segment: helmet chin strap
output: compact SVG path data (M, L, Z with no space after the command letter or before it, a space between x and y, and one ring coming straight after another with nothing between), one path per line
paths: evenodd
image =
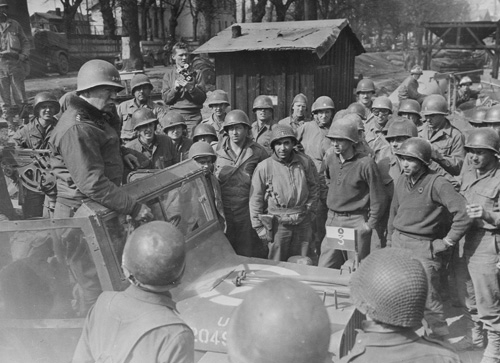
M182 276L183 276L185 268L185 263L182 270L179 276L176 280L167 285L160 285L162 286L144 284L137 280L130 272L127 267L122 264L122 269L126 278L128 279L130 283L139 288L145 291L156 293L161 293L166 292L170 290L180 284Z

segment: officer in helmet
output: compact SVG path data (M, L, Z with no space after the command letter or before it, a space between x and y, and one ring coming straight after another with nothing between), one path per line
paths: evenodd
M251 126L251 133L254 141L263 146L267 151L270 156L273 153L270 145L270 140L272 132L272 128L278 123L274 118L274 109L272 101L269 96L262 95L255 97L252 110L256 116L256 121Z
M57 124L49 140L51 155L51 162L57 182L57 196L54 214L54 218L70 218L82 204L84 199L88 198L121 214L129 215L137 221L153 218L150 208L134 199L120 188L124 169L124 161L130 154L122 156L119 135L108 122L110 116L103 110L115 99L117 91L123 89L118 71L112 64L101 60L92 60L85 63L79 70L77 80L77 96L69 98L69 105ZM84 260L90 258L84 239L79 249L68 245L66 258L77 281L83 290L83 312L94 303L101 291L100 284L95 269L87 272Z
M143 169L163 169L175 164L177 152L173 142L167 135L155 133L159 121L153 110L146 108L138 108L132 115L130 126L135 134L135 138L127 143L126 147L137 152L141 155L141 163L140 167Z
M472 337L472 342L476 348L483 348L484 340L483 328L487 333L487 346L484 352L482 363L500 363L500 297L498 293L500 286L499 274L500 254L495 246L498 242L498 233L500 229L500 213L496 207L500 201L500 165L498 159L500 144L500 138L496 132L488 127L470 131L466 143L467 156L470 162L464 166L461 176L461 193L467 200L466 212L472 220L472 225L465 235L464 253L468 270L474 288L475 304L470 304L471 300L465 300L470 311L477 309L479 320L475 319Z
M452 184L434 170L430 170L431 156L432 150L429 141L413 137L404 141L395 153L398 157L403 174L396 183L390 211L390 217L388 227L388 245L398 248L410 250L422 263L426 271L429 284L429 289L425 317L431 331L432 336L444 340L449 332L444 315L443 305L440 295L439 276L438 272L442 264L442 252L452 248L463 237L471 222L465 211L465 200L454 188Z
M208 98L208 105L211 109L212 113L209 118L202 120L202 124L209 125L213 127L220 136L223 132L223 124L227 109L230 105L229 98L227 92L220 90L214 90Z
M186 135L188 135L188 126L182 114L181 114L176 111L171 110L160 119L160 124L163 131L173 142L175 147L176 152L175 163L177 163L189 159L188 153L190 148L194 141Z
M108 291L102 293L86 318L84 328L73 357L73 363L102 361L154 363L159 362L177 362L182 363L194 361L194 334L178 313L170 291L179 285L185 270L186 259L185 241L181 232L171 224L161 221L155 221L140 226L129 237L124 248L122 262L123 273L131 284L124 292Z
M461 78L459 83L459 87L456 94L456 105L457 109L461 105L472 100L477 100L480 92L476 90L471 89L472 83L471 77L465 76ZM471 109L472 107L475 105L471 105Z
M325 307L318 295L312 288L303 283L285 278L275 278L261 283L249 292L242 303L233 314L231 318L227 336L227 350L230 363L310 363L314 362L323 363L332 360L328 351L331 333L330 320Z
M293 98L290 112L290 116L287 117L279 121L279 124L290 126L295 131L303 124L308 121L307 117L308 101L307 97L304 94L300 93Z
M422 67L415 65L410 71L410 75L404 80L398 88L398 95L399 103L406 99L412 99L417 101L421 104L423 100L426 96L418 92L418 86L419 88L418 80L423 73Z
M333 123L327 136L331 141L332 146L327 152L324 159L321 172L326 179L328 187L327 201L328 215L326 226L352 228L357 230L358 241L358 256L361 261L370 253L370 247L372 232L378 226L386 206L386 195L380 174L374 161L370 156L357 152L355 145L359 142L358 127L357 122L344 118ZM339 269L351 256L344 251L336 249L336 244L327 236L322 243L318 266Z
M59 112L60 107L57 98L52 94L48 92L40 92L35 96L34 103L34 115L27 124L15 132L12 138L15 142L18 148L29 149L48 149L48 143L51 135L57 122L55 115ZM35 192L23 187L21 181L19 184L19 203L22 207L23 215L25 219L38 217L42 217L44 213L44 203L47 194L48 208L47 212L53 213L55 205L55 189L48 190L42 185L39 192Z
M224 123L224 135L217 149L217 158L215 168L215 174L221 184L222 198L227 225L226 236L237 254L252 257L267 257L267 252L263 247L257 234L252 227L249 208L249 199L252 177L257 164L270 156L264 147L252 140L250 121L247 115L241 110L233 110L227 113Z
M342 359L341 363L383 362L388 363L404 362L425 363L429 362L456 363L461 362L459 356L439 341L417 335L415 331L421 326L428 290L426 273L420 261L410 252L405 250L389 248L372 252L363 262L357 271L352 275L350 283L351 297L357 309L366 315L369 320L362 322L362 331L358 332L355 343L350 353Z
M307 255L308 250L304 247L305 252L300 250L304 242L309 243L312 239L312 223L316 211L319 194L319 183L317 171L311 159L304 154L296 152L294 148L297 143L297 139L291 126L277 125L273 128L271 139L272 156L258 164L252 178L252 186L250 194L250 214L253 227L261 239L269 248L268 258L277 261L287 261L291 256L301 255L301 252Z
M455 176L459 175L462 167L465 156L464 143L464 136L458 129L454 127L446 116L448 115L448 105L446 100L443 96L434 94L426 97L422 104L422 114L425 119L425 123L419 131L419 136L424 139L430 142L432 150L431 158L447 172L451 175Z
M356 89L357 102L362 105L365 109L365 115L364 117L366 120L371 112L372 107L373 97L376 91L374 82L370 79L362 78L358 83Z
M118 116L122 122L121 137L126 142L131 140L137 136L132 125L132 116L137 109L144 108L151 110L157 119L161 118L166 112L165 108L151 100L151 94L153 89L153 85L147 75L139 73L134 75L130 82L130 86L133 97L132 99L122 102L117 108Z
M415 100L411 99L405 99L399 104L398 115L406 118L410 120L418 127L422 127L421 110L421 106L419 102Z

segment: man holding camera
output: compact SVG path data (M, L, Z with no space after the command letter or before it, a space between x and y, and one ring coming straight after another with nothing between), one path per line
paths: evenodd
M206 94L200 83L200 74L192 70L189 60L189 54L187 44L179 42L172 47L172 57L175 62L175 67L167 70L163 78L162 96L165 104L182 115L186 121L188 128L189 135L191 135L194 127L200 123L202 119L201 110L206 99Z

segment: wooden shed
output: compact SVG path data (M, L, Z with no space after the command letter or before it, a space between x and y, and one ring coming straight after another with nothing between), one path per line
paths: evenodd
M216 80L216 88L225 90L230 95L231 107L244 110L251 117L253 100L259 95L270 95L275 105L275 119L280 119L289 115L291 102L297 93L303 93L309 98L309 107L316 98L323 95L329 96L334 100L337 110L345 108L354 100L353 89L355 85L354 72L355 56L365 52L363 46L350 27L346 19L258 23L244 23L236 24L222 31L198 48L193 53L197 54L206 53L215 58Z

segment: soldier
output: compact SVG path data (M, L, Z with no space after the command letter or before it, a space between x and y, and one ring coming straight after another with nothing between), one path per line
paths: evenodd
M419 83L418 85L418 80L423 73L421 66L416 65L411 69L410 74L401 84L398 88L398 93L399 103L406 99L412 99L417 101L421 104L426 95L420 94L418 91Z
M486 127L487 125L485 122L486 116L490 108L486 107L477 107L473 112L470 118L467 119L470 124L473 128L477 128Z
M101 60L92 60L87 62L80 68L77 78L77 97L71 98L68 107L57 124L49 140L51 154L51 162L57 182L57 195L54 218L67 218L72 216L87 197L121 214L131 215L133 219L139 221L153 217L150 208L134 199L128 194L120 189L124 168L123 163L128 161L129 155L121 155L119 133L108 124L109 115L102 110L116 97L116 93L123 88L118 71L112 64ZM83 291L82 314L95 302L101 292L101 288L95 269L91 269L86 263L90 258L86 242L82 241L65 247L67 254L66 258L72 272Z
M188 45L179 41L172 47L172 58L175 62L175 67L167 69L163 78L162 95L166 105L170 106L170 110L175 110L183 116L186 122L188 132L188 136L190 136L194 127L202 121L201 110L206 99L206 94L202 86L200 86L201 80L201 74L198 72L193 72L189 60Z
M406 118L410 120L418 127L422 127L421 110L421 106L419 102L415 100L411 99L405 99L399 104L398 115Z
M307 118L307 109L308 99L304 94L300 93L293 98L290 112L290 116L286 117L277 123L289 126L295 131L303 124L308 121Z
M431 331L431 335L442 340L449 332L444 315L440 292L438 271L443 263L441 253L453 247L462 238L470 224L470 220L467 216L465 209L465 200L446 179L428 167L431 161L431 144L426 140L412 137L403 142L396 153L399 158L404 177L400 177L396 184L391 206L388 228L388 245L392 243L392 247L408 249L422 262L426 271L429 284L429 290L425 314L425 318ZM453 221L448 229L449 224L449 218Z
M196 143L200 141L210 144L214 149L217 145L219 139L217 135L217 132L214 127L207 123L203 123L196 126L193 132L193 143Z
M331 360L328 350L331 332L329 316L324 305L312 288L303 283L285 278L276 278L260 283L248 293L242 303L236 310L231 319L228 331L227 349L230 363L288 363L292 362L297 363L327 362Z
M172 140L168 136L161 134L156 134L155 131L159 122L157 117L152 109L144 108L139 108L134 112L130 121L133 132L138 136L126 144L126 147L142 154L142 162L140 167L144 169L163 169L176 163L177 152Z
M30 52L30 42L23 30L22 26L15 20L9 18L9 6L7 0L0 0L0 106L3 117L7 120L9 129L13 132L17 129L18 125L14 123L13 119L16 113L22 111L27 106L28 102L26 95L24 81L26 77L26 70L29 65L27 64ZM14 104L12 106L11 91ZM24 118L21 113L20 118Z
M212 109L212 113L210 117L202 121L202 124L206 124L212 126L220 136L223 132L223 124L227 109L230 105L228 95L225 91L221 90L214 90L210 95L208 99L208 106Z
M358 83L356 88L357 102L361 104L365 109L365 114L364 118L367 119L371 113L372 105L372 99L376 91L374 82L370 79L361 79Z
M169 223L161 221L154 221L137 228L129 237L124 247L122 267L124 273L131 285L124 292L108 291L102 293L86 318L84 328L73 357L73 363L87 363L99 361L132 362L172 362L187 363L194 362L194 335L186 323L180 318L170 291L180 284L185 268L185 240L180 231Z
M451 175L455 176L459 175L462 167L465 156L464 143L464 136L458 129L453 126L446 116L448 113L448 105L446 99L440 95L430 95L425 98L422 104L422 114L425 118L426 122L418 133L420 137L430 142L432 150L432 159Z
M145 74L135 74L130 82L131 91L134 97L132 99L122 102L117 108L117 113L122 123L121 136L122 139L127 142L136 137L136 133L134 132L131 119L135 111L141 108L146 108L152 110L156 118L158 119L166 113L165 109L151 100L151 93L153 89L153 85L149 79Z
M459 356L439 341L417 335L415 331L421 324L423 318L428 289L425 271L422 265L416 257L408 251L397 249L382 249L371 253L363 262L351 278L351 297L358 310L366 315L370 319L362 323L362 331L358 332L355 343L350 353L341 360L342 363L384 362L389 363L405 362L422 363L434 362L451 363L460 363Z
M353 102L355 103L350 104L346 110L347 114L351 114L352 113L356 114L361 118L363 122L365 122L367 118L366 112L366 108L361 104L357 102Z
M188 131L188 127L184 118L181 114L175 111L170 111L160 119L160 124L164 133L173 141L176 151L175 163L177 163L188 159L188 153L190 148L193 143L192 139L187 137Z
M476 306L468 308L476 308L480 320L475 325L473 333L473 341L479 349L484 344L481 329L486 329L488 343L481 363L500 363L500 297L498 293L500 289L499 271L500 261L500 254L498 250L498 234L500 230L500 214L497 209L500 201L500 165L498 159L500 144L500 139L497 133L490 129L484 128L471 131L467 139L466 145L467 155L470 160L464 167L461 177L461 192L467 200L466 210L468 215L472 220L472 226L465 235L464 253L468 270L473 284Z
M373 101L371 116L367 119L365 127L365 138L368 144L373 151L376 163L388 155L389 145L384 135L387 133L387 126L389 118L392 113L392 103L388 97L380 96Z
M267 151L260 145L251 139L251 128L248 116L242 110L232 110L226 116L224 123L224 130L226 134L218 146L215 174L220 183L227 225L226 236L238 255L267 258L267 251L263 248L258 236L253 228L250 220L249 199L252 175L258 163L269 157Z
M484 120L484 124L483 127L488 127L495 130L496 132L500 134L500 105L498 105L491 107L487 112Z
M258 164L252 178L252 187L250 193L250 214L253 227L263 242L269 244L269 251L268 258L277 261L287 261L289 257L300 255L309 250L305 249L301 254L302 243L309 243L312 238L312 222L319 194L318 176L316 168L310 158L293 150L297 142L294 131L290 126L282 125L276 125L273 129L271 140L271 147L273 151L271 157Z
M271 98L261 94L254 99L252 111L256 114L256 121L252 124L251 129L253 140L265 148L270 156L273 152L270 146L270 141L272 129L278 122L273 119L274 115L274 110Z
M35 95L34 106L34 115L28 124L16 131L12 138L15 142L17 147L27 149L48 149L48 141L57 122L55 116L59 111L60 107L58 101L53 94L46 92L42 92ZM44 202L46 198L46 194L51 196L47 198L47 208L52 213L55 205L55 190L43 190L39 192L35 192L23 187L21 182L19 182L19 201L22 206L23 215L25 219L42 217L44 213Z
M356 122L344 118L334 122L327 136L332 142L332 147L325 156L322 167L322 171L325 175L328 186L327 206L329 210L326 226L353 228L357 230L358 242L358 254L360 261L370 253L370 244L372 232L378 225L386 206L386 196L378 169L373 159L369 156L356 152L355 145L359 142L358 127ZM342 250L336 250L334 244L326 237L322 243L318 267L341 268L346 259Z
M470 87L472 86L472 81L470 77L464 76L460 81L458 90L456 94L456 106L457 108L461 105L472 100L477 100L480 92L476 90L472 90Z

